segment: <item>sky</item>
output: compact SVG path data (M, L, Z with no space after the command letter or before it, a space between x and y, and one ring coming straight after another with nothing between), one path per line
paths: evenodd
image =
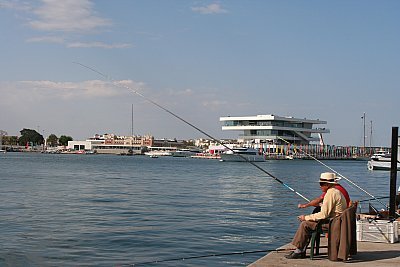
M206 138L204 134L178 120L146 99L157 103L215 138L236 138L241 132L221 130L220 117L270 114L328 121L326 125L315 125L330 128L330 133L324 135L325 143L333 145L363 145L365 112L366 145L390 147L392 127L399 126L400 72L400 1L339 0L335 1L300 0L296 1L245 0L207 1L117 0L109 1L67 0L46 0L38 1L0 0L0 129L17 136L23 128L34 129L46 137L50 134L71 136L76 140L83 140L96 134L113 133L119 135L141 135L150 134L158 138Z

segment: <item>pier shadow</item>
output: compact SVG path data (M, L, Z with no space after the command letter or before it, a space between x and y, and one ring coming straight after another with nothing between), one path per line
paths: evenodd
M352 256L349 260L345 261L329 261L333 263L336 262L342 262L348 264L355 263L370 262L384 260L392 259L396 258L400 256L400 251L362 251L357 253L357 255ZM317 262L320 261L324 262L328 260L328 254L323 252L318 255L314 256L314 258L313 262Z
M357 253L357 255L355 255L349 260L345 262L350 264L353 263L368 262L380 260L391 259L396 258L400 256L400 252L398 251L362 251Z

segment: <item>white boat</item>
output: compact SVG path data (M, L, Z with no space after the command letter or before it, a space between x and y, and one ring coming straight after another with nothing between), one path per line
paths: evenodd
M265 158L263 154L259 153L259 151L255 149L251 148L248 148L242 147L240 148L234 148L225 152L220 154L221 160L219 161L234 162L241 162L245 161L256 162L260 162L265 161Z
M191 158L200 159L221 159L220 154L216 154L204 153L197 153L194 155L190 156Z
M370 159L372 160L379 161L389 161L390 163L391 159L391 154L383 150L380 150L378 151L372 155Z
M369 160L367 166L369 171L370 170L390 170L391 168L391 161L385 161L373 160ZM398 162L397 165L397 170L400 171L400 165Z
M150 156L170 156L172 155L171 152L162 150L155 150L147 152L146 152L143 154Z
M378 151L378 152L372 155L370 160L368 161L367 166L368 170L390 170L391 168L391 154L384 151ZM397 165L397 170L400 170L400 165L398 162Z
M191 149L180 149L171 152L173 157L190 157L197 154L203 152L199 149L195 148Z

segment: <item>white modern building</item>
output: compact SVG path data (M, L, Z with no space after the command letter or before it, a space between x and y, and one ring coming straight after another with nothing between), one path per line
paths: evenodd
M328 122L317 119L315 120L279 116L271 114L272 115L239 116L241 117L220 117L220 121L223 122L222 129L224 131L242 131L243 133L239 135L239 139L243 139L244 142L266 143L278 145L290 142L291 144L302 145L310 144L310 142L318 142L323 145L322 134L331 132L327 128L323 127L314 128L314 125L324 125Z

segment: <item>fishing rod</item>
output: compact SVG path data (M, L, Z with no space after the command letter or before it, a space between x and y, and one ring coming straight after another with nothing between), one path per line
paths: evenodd
M283 252L295 250L293 248L291 249L283 248L285 249L278 249L262 250L246 251L238 252L234 252L215 254L211 254L195 256L188 257L174 258L144 262L135 263L127 265L120 265L123 266L137 266L144 265L155 264L172 261L180 261L193 259L197 259L215 257L228 256L235 255L239 255L252 254L270 252ZM320 248L327 248L327 246L320 246Z
M166 112L186 124L195 129L206 136L211 139L215 142L221 144L225 148L231 151L241 157L245 161L252 165L278 182L285 187L305 200L309 202L310 200L306 197L300 193L295 190L287 184L266 170L262 168L242 155L237 153L231 148L216 138L212 136L193 124L184 119L168 109L149 98L145 96L136 90L126 85L122 85L118 83L113 79L109 76L103 73L92 67L83 64L78 62L72 62L75 64L79 65L92 71L98 74L103 77L110 82L115 86L120 87L127 89L131 91L142 98Z
M364 189L356 184L348 178L345 176L341 174L315 157L306 152L305 152L300 148L299 147L300 152L316 161L324 166L336 174L340 177L345 179L348 182L356 187L360 190L362 191L384 206L386 209L387 205L385 204L381 201L378 199L382 199L374 196ZM290 142L278 136L278 138L287 143L287 144L291 144ZM398 212L397 214L399 215Z

